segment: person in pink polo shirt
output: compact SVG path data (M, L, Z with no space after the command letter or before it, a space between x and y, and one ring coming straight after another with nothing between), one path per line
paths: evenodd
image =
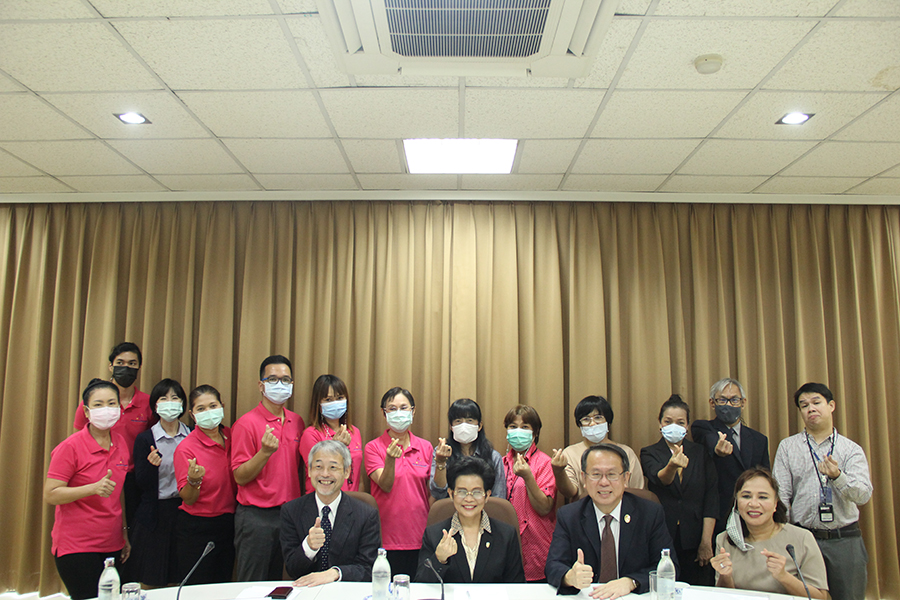
M235 558L234 542L234 516L236 504L236 486L230 464L231 430L223 425L224 409L219 392L212 385L202 385L192 390L188 399L191 416L197 426L174 450L174 467L176 483L182 502L178 512L176 531L176 556L178 580L182 580L200 557L209 541L216 546L198 566L189 583L193 584L230 582Z
M82 392L82 411L88 424L67 438L53 450L43 492L44 502L55 506L55 520L52 532L52 549L59 575L73 600L96 597L105 558L115 556L117 564L128 559L130 548L124 514L123 485L130 461L130 453L122 436L111 429L121 416L117 386L107 381L94 378Z
M414 576L417 570L418 556L430 506L429 497L429 486L433 447L431 443L416 436L409 432L415 412L415 400L408 390L396 387L386 391L380 403L388 426L384 434L368 443L364 449L365 468L372 482L371 492L377 502L381 519L383 547L387 550L392 573Z
M285 404L293 394L292 365L286 357L274 354L261 362L259 386L261 397L260 404L237 420L232 427L232 446L231 465L238 488L238 506L235 513L235 541L238 581L281 580L283 571L283 561L280 540L280 507L285 503L300 496L300 465L299 444L305 424L299 415L285 408Z
M305 493L311 493L313 489L309 474L308 456L314 445L323 440L334 439L347 445L351 458L351 470L341 489L345 491L359 491L362 477L362 464L363 452L360 430L349 422L349 394L346 384L339 378L333 375L326 374L318 377L313 386L309 416L309 426L304 430L299 447L300 455L306 467L306 478Z

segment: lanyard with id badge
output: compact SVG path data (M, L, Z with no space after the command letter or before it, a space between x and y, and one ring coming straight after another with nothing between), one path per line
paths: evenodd
M820 472L818 466L820 460L809 441L809 434L806 432L806 438L807 444L813 464L815 474L820 485L820 499L818 507L819 520L823 523L830 523L834 521L833 491L830 485L828 485L828 477ZM833 430L831 438L831 448L826 456L833 456L836 435Z

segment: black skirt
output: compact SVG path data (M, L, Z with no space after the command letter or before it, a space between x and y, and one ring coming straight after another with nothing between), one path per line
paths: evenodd
M170 499L157 501L157 520L155 526L146 524L140 519L135 519L130 538L132 549L131 557L126 563L130 568L128 572L129 578L149 586L160 587L179 582L176 543L176 528L178 508L183 502L180 497Z

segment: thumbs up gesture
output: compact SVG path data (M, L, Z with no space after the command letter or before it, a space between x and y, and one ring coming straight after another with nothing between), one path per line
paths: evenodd
M585 563L583 550L579 548L577 551L577 559L564 578L564 582L569 585L578 589L584 589L590 586L593 581L593 571L591 566Z
M725 433L719 431L718 435L719 439L714 449L716 454L721 457L724 457L732 454L733 450L733 444L726 440L727 437Z
M162 458L155 446L151 446L151 451L148 456L148 462L154 466L159 467L162 461Z
M116 483L111 479L112 471L108 470L106 475L94 484L95 488L94 494L104 498L108 497L113 493Z
M442 530L443 534L442 538L435 550L435 556L442 564L446 564L447 560L452 556L455 555L458 549L457 543L454 537L456 531L452 529L448 532L447 530Z
M669 461L672 464L677 467L684 468L688 466L689 461L688 457L684 454L682 445L677 445L674 449L673 454Z
M325 534L324 530L321 526L321 518L317 517L313 526L309 530L307 539L307 543L312 550L317 551L322 547L325 541Z
M279 439L274 435L272 427L267 425L263 436L261 440L261 450L265 455L270 456L279 448Z

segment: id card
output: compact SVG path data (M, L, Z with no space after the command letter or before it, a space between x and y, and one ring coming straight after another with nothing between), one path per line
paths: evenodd
M829 505L833 504L833 491L831 487L827 485L821 488L820 499L820 503Z
M829 523L834 521L834 510L832 504L820 504L818 508L819 518L822 523Z

